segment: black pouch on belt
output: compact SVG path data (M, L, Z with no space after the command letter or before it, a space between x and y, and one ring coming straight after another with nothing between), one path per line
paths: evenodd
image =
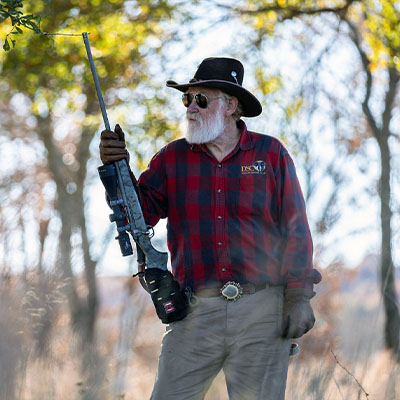
M166 324L184 319L188 313L189 306L187 297L180 287L179 283L174 278L171 272L162 270L158 268L146 268L144 272L145 281L147 285L158 316L163 323Z

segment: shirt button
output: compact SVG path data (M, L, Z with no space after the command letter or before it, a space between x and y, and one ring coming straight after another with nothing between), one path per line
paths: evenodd
M222 270L222 272L226 272L226 268L222 268L221 272Z
M220 189L218 189L217 192L220 193L223 191Z
M221 246L222 244L222 242L218 242L218 245Z
M218 164L218 168L222 168L222 165L220 164Z
M222 216L219 216L216 218L221 219L222 219Z

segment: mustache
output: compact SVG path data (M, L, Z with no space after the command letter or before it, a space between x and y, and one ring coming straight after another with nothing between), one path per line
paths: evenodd
M186 115L186 119L189 123L191 120L200 121L201 119L201 118L199 114L195 113L187 113Z

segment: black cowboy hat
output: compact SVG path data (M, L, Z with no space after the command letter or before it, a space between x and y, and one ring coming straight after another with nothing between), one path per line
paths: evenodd
M186 92L189 87L203 87L216 88L230 95L237 97L242 105L243 111L243 116L248 117L254 117L262 113L262 106L255 96L246 89L242 87L242 83L244 74L244 68L241 62L235 59L229 58L211 57L203 60L199 66L193 78L187 84L179 84L171 80L166 81L166 86L174 88L182 92Z

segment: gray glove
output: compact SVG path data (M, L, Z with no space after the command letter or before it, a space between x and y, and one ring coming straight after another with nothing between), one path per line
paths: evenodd
M282 331L281 336L284 338L298 338L302 336L314 326L315 320L313 310L310 304L310 299L315 296L315 292L310 289L296 288L285 290L285 300L283 312Z

